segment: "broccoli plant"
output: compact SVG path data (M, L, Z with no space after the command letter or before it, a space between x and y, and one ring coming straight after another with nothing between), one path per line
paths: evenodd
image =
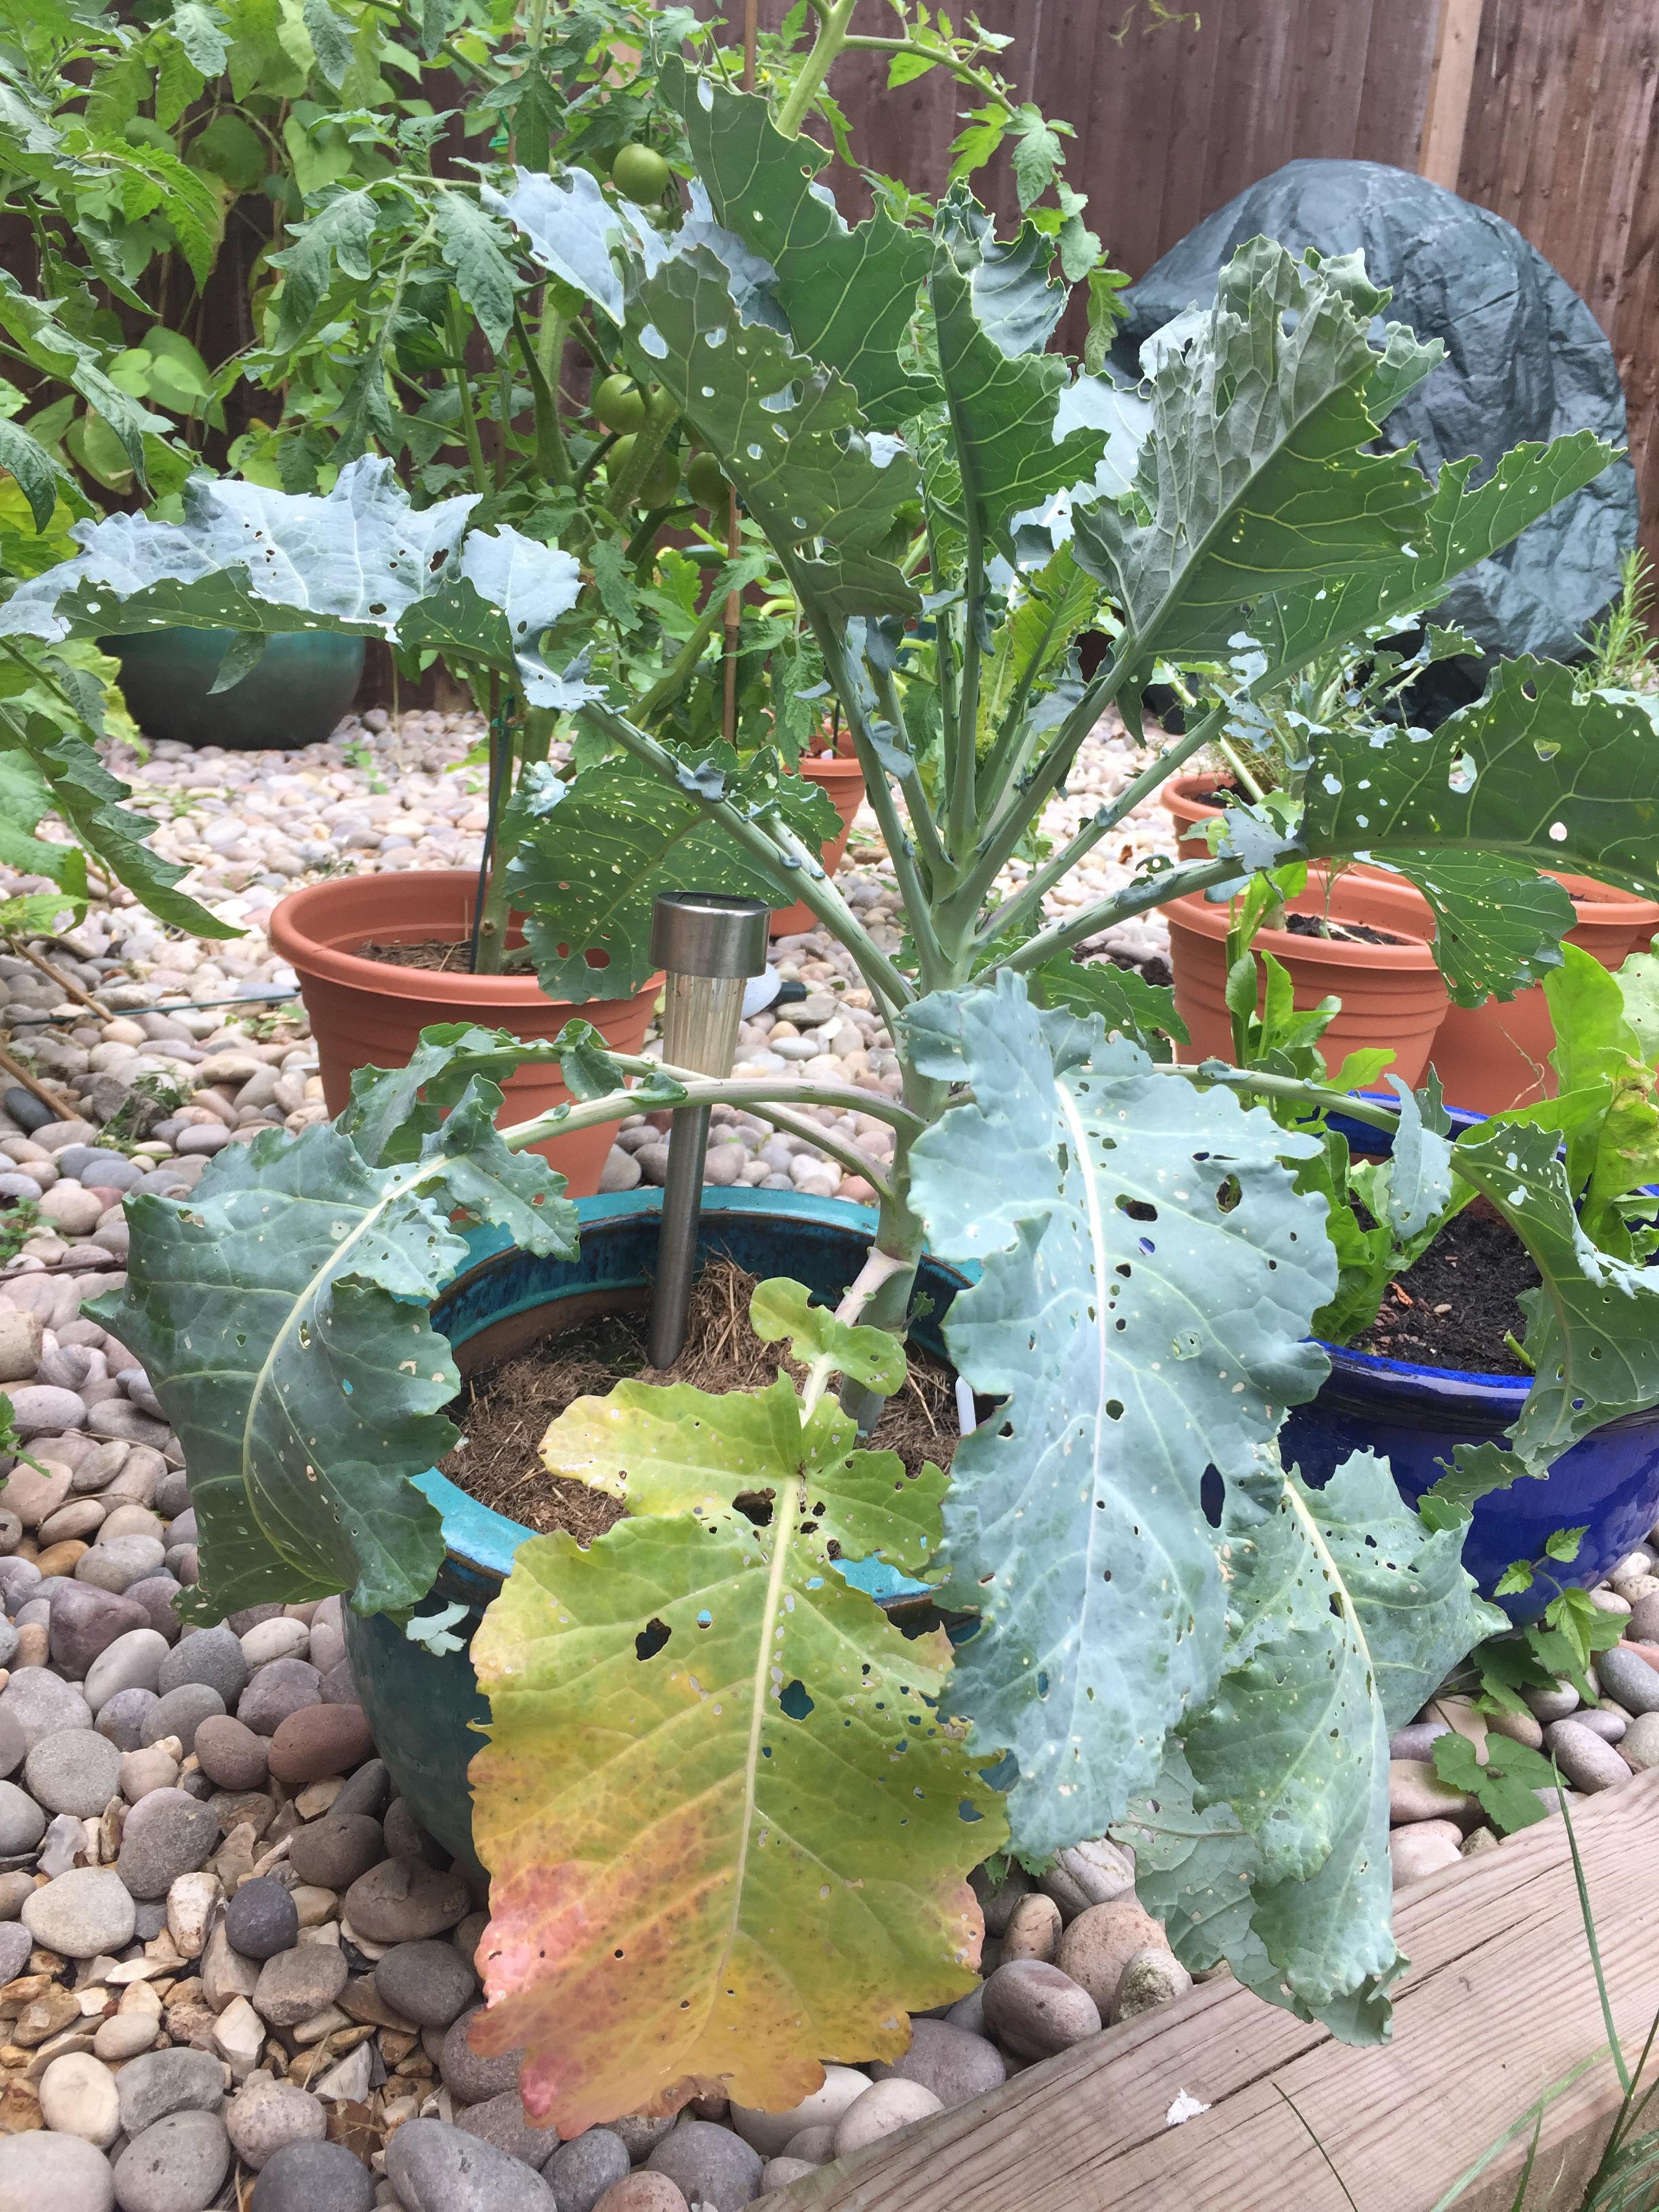
M443 1548L438 1513L408 1481L446 1449L455 1369L428 1315L469 1216L501 1224L532 1251L574 1249L573 1213L529 1145L657 1103L727 1101L789 1124L801 1104L856 1104L894 1127L891 1165L855 1157L879 1200L870 1258L834 1317L770 1284L755 1316L809 1377L718 1401L627 1383L555 1425L549 1462L623 1498L629 1513L584 1553L558 1534L527 1543L474 1649L495 1723L477 1768L477 1835L495 1879L485 2039L526 2051L529 2106L564 2129L707 2091L780 2106L813 2085L819 2060L890 2054L916 2009L966 1986L978 1932L963 1875L1004 1844L1036 1857L1113 1829L1136 1843L1146 1897L1195 1968L1224 1958L1261 1995L1357 2039L1382 2035L1395 1976L1387 1845L1387 1736L1499 1620L1460 1565L1470 1499L1548 1463L1598 1420L1659 1399L1659 1310L1641 1267L1581 1237L1555 1132L1532 1125L1449 1146L1428 1100L1350 1106L1396 1133L1386 1206L1402 1239L1434 1215L1459 1177L1516 1223L1544 1278L1527 1327L1537 1379L1507 1444L1463 1455L1419 1514L1365 1454L1315 1490L1279 1462L1279 1427L1327 1371L1310 1327L1339 1287L1314 1135L1295 1121L1337 1095L1295 1071L1174 1064L1168 999L1069 957L1097 932L1182 893L1232 896L1266 872L1364 854L1421 886L1467 989L1508 994L1557 960L1566 902L1520 896L1546 863L1651 890L1659 873L1658 775L1646 715L1554 666L1519 660L1437 731L1317 731L1297 799L1231 810L1215 847L1047 918L1044 896L1237 711L1322 659L1395 634L1612 457L1587 433L1425 478L1377 426L1440 355L1393 324L1360 262L1249 243L1125 392L1048 349L1067 296L1042 226L1003 239L963 188L927 212L893 197L859 225L842 220L789 112L669 64L699 186L682 227L635 222L581 169L504 180L494 211L545 271L588 300L631 374L660 388L736 489L801 610L857 750L907 909L902 951L879 948L819 865L767 761L670 744L549 632L574 601L576 562L450 498L418 511L365 460L320 498L198 482L182 522L83 526L77 556L20 589L0 621L43 641L181 621L264 635L316 626L444 647L574 716L585 763L568 783L542 778L519 878L550 988L591 946L642 975L650 897L668 879L799 898L849 952L896 1041L903 1091L891 1099L799 1075L719 1079L606 1054L584 1027L556 1042L580 1102L497 1135L489 1113L518 1046L484 1031L430 1030L408 1070L364 1073L337 1123L227 1150L186 1200L134 1200L131 1280L112 1323L144 1362L187 1453L202 1538L202 1614L343 1589L362 1611L407 1609L432 1583ZM858 1441L894 1370L923 1247L980 1268L945 1331L960 1375L1000 1410L959 1446L949 1478L905 1483ZM1108 707L1129 719L1155 665L1186 672L1188 727L1011 891L1005 875ZM904 1644L835 1563L865 1554L921 1571L977 1626L961 1645ZM1086 678L1074 647L1092 627L1111 648Z

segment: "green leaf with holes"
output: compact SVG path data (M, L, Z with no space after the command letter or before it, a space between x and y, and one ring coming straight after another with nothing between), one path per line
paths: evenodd
M966 1875L1006 1838L998 1802L951 1729L950 1643L942 1630L908 1638L837 1571L835 1559L881 1554L912 1571L937 1549L941 1475L907 1479L895 1455L857 1450L854 1425L830 1398L808 1407L783 1376L765 1391L710 1395L690 1387L629 1382L569 1407L543 1441L548 1467L623 1501L629 1515L582 1551L563 1534L527 1543L471 1648L482 1688L491 1701L491 1742L473 1763L474 1832L491 1878L492 1918L483 1948L490 2008L475 2034L480 2051L523 2051L526 2105L568 2135L661 2100L707 2092L778 2110L822 2083L822 2052L898 2057L909 2038L907 2015L972 1988L981 1925Z
M951 1107L912 1149L912 1200L942 1257L981 1264L981 1279L952 1303L945 1338L960 1374L1004 1408L957 1447L945 1517L951 1589L981 1620L959 1656L957 1694L978 1747L1012 1751L1019 1764L1009 1809L1018 1850L1038 1857L1104 1831L1157 1771L1165 1732L1211 1694L1221 1665L1225 1604L1199 1494L1207 1467L1232 1482L1249 1474L1291 1404L1313 1396L1328 1368L1308 1330L1336 1285L1321 1200L1298 1196L1288 1168L1313 1146L1220 1091L1202 1091L1159 1074L1138 1048L1066 1012L1039 1013L1016 978L1001 974L994 988L928 998L905 1016L908 1046L921 1071L939 1081L971 1084L975 1103Z
M674 784L629 757L611 758L580 773L550 811L532 822L508 872L511 897L529 916L526 934L543 987L550 996L577 1002L635 993L656 972L650 950L651 918L655 897L672 890L688 890L763 898L781 906L798 895L781 861L769 867L751 858L711 814L704 798L725 798L753 815L775 811L814 854L837 833L838 819L823 793L803 779L779 775L775 757L763 753L744 764L722 744L688 759L680 781Z
M1244 624L1241 608L1297 586L1323 592L1336 579L1400 568L1429 502L1429 485L1406 454L1368 451L1377 433L1371 384L1379 362L1369 333L1384 295L1369 284L1358 256L1297 263L1283 247L1260 239L1243 246L1221 273L1215 306L1182 345L1170 347L1152 382L1152 423L1128 500L1080 506L1073 516L1077 559L1109 587L1128 622L1136 666L1151 655L1221 658Z
M1442 854L1481 854L1494 860L1583 872L1650 894L1659 878L1659 750L1650 715L1625 696L1578 690L1573 670L1524 656L1499 665L1483 697L1449 716L1432 732L1388 725L1324 731L1315 738L1306 781L1302 845L1314 858L1364 851L1404 869L1439 867Z
M1504 857L1484 852L1389 849L1387 862L1423 893L1434 919L1433 954L1455 1004L1471 1007L1491 995L1505 1001L1544 980L1560 964L1562 939L1575 922L1571 896L1559 882Z
M676 56L665 64L662 88L683 112L694 161L717 221L767 262L775 274L774 295L785 313L796 349L838 372L855 391L866 421L875 428L893 429L939 395L932 382L908 372L902 361L928 261L927 240L881 210L850 227L814 179L831 157L809 137L785 138L775 125L768 100L690 73Z
M439 1514L410 1486L453 1445L457 1433L441 1411L460 1387L448 1346L428 1318L432 1299L467 1259L466 1221L495 1224L526 1253L574 1257L576 1214L557 1177L537 1155L508 1152L492 1126L502 1094L492 1081L472 1076L440 1127L425 1133L412 1157L374 1113L374 1077L356 1086L352 1114L374 1158L328 1122L293 1137L275 1131L220 1153L186 1201L140 1194L128 1205L132 1255L126 1288L97 1310L144 1366L189 1463L202 1547L201 1584L186 1601L195 1618L208 1621L257 1603L306 1601L344 1590L361 1611L402 1610L427 1595L444 1554Z

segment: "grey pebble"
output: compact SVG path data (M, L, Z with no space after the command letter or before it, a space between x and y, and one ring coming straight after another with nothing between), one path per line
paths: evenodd
M185 1684L204 1684L216 1691L223 1711L234 1705L248 1680L248 1668L239 1638L225 1625L182 1636L161 1663L155 1686L163 1697Z
M287 2144L270 2155L257 2178L251 2201L251 2212L371 2212L375 2196L374 2177L344 2145L326 2142L301 2141ZM570 2212L562 2201L560 2212Z
M15 1858L34 1850L46 1830L47 1815L28 1794L10 1782L0 1782L0 1857Z
M290 1848L290 1863L301 1881L342 1892L386 1856L380 1823L366 1814L341 1814L333 1808L327 1815L295 1831Z
M490 2099L460 2107L454 2124L539 2171L558 2146L559 2138L555 2130L532 2127L526 2115L520 2092L516 2087Z
M78 2136L38 2130L0 2138L0 2212L111 2212L115 2202L111 2167L102 2152Z
M344 1781L330 1809L332 1816L339 1819L349 1814L362 1814L379 1820L389 1804L391 1791L389 1771L383 1759L377 1758L368 1760Z
M181 2046L146 2052L125 2063L117 2076L122 2129L131 2137L137 2137L161 2118L183 2111L216 2112L223 2099L221 2063L212 2053Z
M618 2136L607 2127L597 2126L556 2148L540 2170L551 2186L561 2212L591 2212L605 2190L630 2172L631 2161L627 2148Z
M144 1731L149 1715L161 1702L153 1691L136 1687L116 1692L99 1708L94 1724L98 1733L106 1737L119 1753L137 1750L147 1742Z
M106 1736L89 1728L67 1729L42 1739L29 1752L24 1771L25 1786L38 1802L52 1814L71 1814L83 1819L97 1818L118 1790L121 1753Z
M482 2016L485 2008L478 2004L453 2021L444 2038L439 2067L443 2079L456 2098L468 2103L483 2101L517 2087L520 2055L514 2053L500 2057L486 2057L472 2051L467 2033L473 2021Z
M144 1723L141 1741L145 1745L155 1743L168 1735L179 1737L187 1755L193 1749L196 1730L204 1719L226 1711L223 1699L210 1685L201 1682L185 1682L161 1696Z
M680 2124L656 2146L645 2162L647 2169L665 2173L678 2185L690 2203L708 2203L718 2212L741 2212L758 2192L763 2160L758 2152L732 2130L713 2123L695 2120Z
M0 1776L9 1776L22 1762L29 1747L23 1729L14 1715L0 1711Z
M20 1974L33 1947L29 1931L15 1918L0 1923L0 1984L9 1982Z
M1620 1644L1597 1655L1595 1663L1596 1674L1603 1693L1635 1715L1659 1711L1659 1673L1637 1653Z
M238 1705L237 1717L257 1734L269 1737L289 1714L320 1702L320 1675L308 1662L294 1658L276 1659L262 1667L249 1683Z
M117 1535L98 1542L76 1562L74 1571L76 1581L119 1594L133 1583L151 1577L162 1567L167 1553L160 1540L145 1534Z
M261 2017L277 2028L296 2026L332 2002L346 1984L350 1972L343 1952L330 1943L311 1943L277 1953L263 1963L251 2002Z
M289 2082L276 2081L246 2085L231 2102L225 2117L231 2141L241 2159L257 2172L285 2145L303 2141L321 2142L326 2132L326 2111L319 2099Z
M123 2212L204 2212L213 2203L229 2164L230 2147L224 2123L214 2113L203 2111L178 2112L158 2121L127 2145L114 2164L113 2178L116 2198Z
M1597 1792L1630 1779L1632 1770L1614 1747L1578 1721L1565 1720L1550 1727L1550 1747L1561 1773L1574 1788L1587 1792Z
M9 1714L20 1727L29 1748L47 1735L61 1729L85 1728L91 1723L91 1711L81 1692L45 1668L22 1668L13 1672L0 1696L0 1714Z
M264 1961L295 1947L299 1936L299 1916L291 1894L281 1883L267 1876L244 1881L227 1905L224 1918L226 1936L233 1948L247 1959Z
M947 2109L961 2104L1006 2080L1006 2064L997 2047L983 2035L969 2032L949 2020L914 2020L910 2048L898 2061L873 2064L869 2070L876 2081L896 2076L917 2082L933 2092Z
M70 1868L22 1900L20 1917L37 1943L77 1960L120 1952L134 1936L135 1902L112 1868Z
M535 2170L470 2132L433 2118L408 2121L390 2137L386 2148L386 2173L405 2212L559 2212L552 2190Z
M453 1943L432 1939L395 1945L375 1965L374 1978L377 1991L395 2011L423 2027L447 2028L471 2002L477 1990L477 1975Z
M168 1573L131 1583L123 1596L142 1608L149 1626L159 1632L170 1644L179 1640L183 1626L173 1603L181 1589L179 1581Z
M179 1875L201 1869L222 1834L220 1823L212 1808L182 1790L165 1788L150 1792L129 1811L116 1866L123 1881L136 1899L162 1897Z

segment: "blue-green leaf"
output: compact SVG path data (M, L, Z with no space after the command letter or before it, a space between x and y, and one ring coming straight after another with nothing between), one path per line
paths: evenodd
M1312 1396L1327 1369L1308 1328L1336 1283L1320 1200L1299 1198L1283 1161L1312 1146L1227 1095L1160 1075L1138 1048L1067 1014L1041 1015L1006 973L994 988L925 1000L905 1020L922 1072L972 1085L975 1103L954 1107L918 1140L912 1155L912 1197L940 1255L982 1264L981 1280L954 1302L945 1331L953 1359L975 1391L1004 1401L1001 1412L957 1447L945 1516L953 1588L980 1613L981 1628L959 1653L958 1697L980 1747L1013 1752L1020 1767L1009 1808L1018 1849L1040 1856L1103 1831L1157 1772L1165 1731L1210 1695L1220 1665L1224 1604L1199 1494L1208 1466L1232 1481L1248 1474L1290 1405Z

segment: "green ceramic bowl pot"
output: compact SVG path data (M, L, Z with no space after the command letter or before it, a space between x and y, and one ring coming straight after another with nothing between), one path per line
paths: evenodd
M100 646L120 662L120 683L130 712L147 738L198 747L214 745L230 750L294 750L327 739L356 697L364 666L365 641L319 631L271 636L262 659L239 684L219 694L209 695L234 632L174 627L100 639Z

